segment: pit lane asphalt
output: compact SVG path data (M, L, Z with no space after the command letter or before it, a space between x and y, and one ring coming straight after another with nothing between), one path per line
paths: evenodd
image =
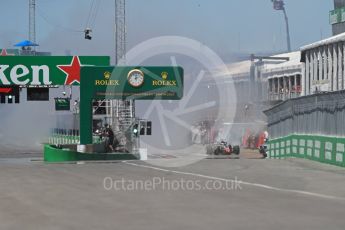
M0 159L0 229L145 229L266 229L344 229L345 223L345 169L299 159L278 160L268 159L206 159L187 166L175 168L166 168L150 165L142 161L85 163L77 164L46 164L26 158L16 159ZM244 182L238 190L181 190L165 190L160 187L147 191L140 189L129 191L110 189L105 189L103 182L107 177L113 180L139 181L150 181L154 178L163 178L170 182L183 180L199 181L236 179Z

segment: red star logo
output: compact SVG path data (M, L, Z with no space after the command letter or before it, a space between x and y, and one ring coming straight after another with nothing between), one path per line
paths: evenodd
M76 82L76 83L80 83L80 68L81 66L80 61L78 56L74 56L70 65L58 65L57 67L66 74L65 86L66 85L70 85Z

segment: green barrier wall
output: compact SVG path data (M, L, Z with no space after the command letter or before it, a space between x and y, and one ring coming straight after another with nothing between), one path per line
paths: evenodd
M62 149L56 148L53 146L49 145L45 145L44 148L44 161L47 162L58 162L79 161L89 161L110 160L136 160L138 159L135 155L126 153L107 154L105 153L102 154L98 153L83 153Z
M329 164L345 167L345 138L332 137L328 136L306 135L299 135L295 134L288 136L270 140L268 144L268 157L273 158L280 159L290 157L303 158Z

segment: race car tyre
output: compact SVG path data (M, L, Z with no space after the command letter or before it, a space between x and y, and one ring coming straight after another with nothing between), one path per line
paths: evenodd
M235 155L239 155L240 153L240 147L237 145L233 147L233 152Z

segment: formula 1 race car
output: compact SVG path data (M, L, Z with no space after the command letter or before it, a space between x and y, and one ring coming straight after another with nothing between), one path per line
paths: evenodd
M240 147L237 145L233 146L229 144L229 145L224 141L219 142L221 143L216 143L207 145L206 147L206 151L207 155L229 155L233 154L238 155L240 154Z

